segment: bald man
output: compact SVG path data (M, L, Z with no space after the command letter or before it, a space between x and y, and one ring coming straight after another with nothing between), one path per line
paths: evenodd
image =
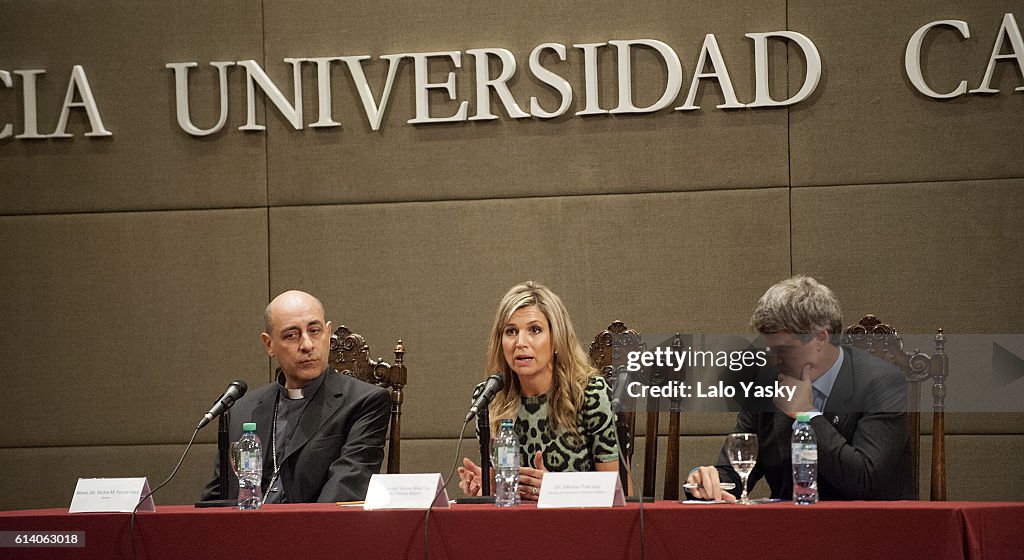
M363 500L372 474L380 471L391 402L388 392L384 389L335 372L328 365L331 327L320 301L309 293L288 290L276 297L267 307L264 314L266 331L260 335L267 352L279 365L276 382L248 393L231 410L230 441L237 441L241 435L243 422L255 422L264 449L263 490L267 503L333 502ZM228 496L218 496L218 468L215 463L214 476L203 491L202 500L237 498L237 477L229 476Z

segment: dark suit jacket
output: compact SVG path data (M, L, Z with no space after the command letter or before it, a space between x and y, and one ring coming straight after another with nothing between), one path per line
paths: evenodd
M383 448L389 419L390 398L387 390L328 369L323 375L327 376L302 413L295 432L288 443L283 456L279 455L280 477L287 501L292 503L364 500L371 475L379 472L384 453ZM278 383L272 383L242 397L232 408L229 435L230 442L240 439L243 422L255 422L263 447L263 489L265 493L273 473L273 462L270 447L275 399L279 390ZM215 460L214 476L203 491L202 500L218 499L218 466ZM237 497L237 478L230 474L227 500Z
M824 500L914 499L905 378L897 368L863 351L844 346L845 357L822 414L810 420L818 446L818 496ZM773 412L740 412L734 432L748 432L758 434L759 456L749 481L750 488L762 477L768 481L772 498L791 499L793 486L790 447L793 419L777 410ZM737 485L734 495L740 494L740 477L731 467L724 445L716 464L721 480L733 482Z

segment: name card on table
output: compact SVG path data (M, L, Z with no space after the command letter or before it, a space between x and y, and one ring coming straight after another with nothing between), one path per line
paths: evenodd
M625 506L625 499L617 472L548 472L543 475L537 508L579 508Z
M132 512L142 497L151 493L147 477L139 478L79 478L68 513L109 512ZM154 499L150 496L138 507L138 511L155 511Z
M447 493L444 487L440 472L426 474L376 474L371 477L364 505L364 510L391 509L426 509L431 507L444 508L450 507Z

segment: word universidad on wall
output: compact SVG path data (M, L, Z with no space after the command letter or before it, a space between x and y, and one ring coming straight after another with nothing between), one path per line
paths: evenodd
M247 112L246 121L238 130L254 132L267 129L256 121L256 91L257 87L295 130L303 129L302 64L315 64L318 99L317 120L308 124L309 128L341 127L332 115L331 64L344 63L359 95L370 129L379 131L401 62L412 61L414 80L415 116L405 121L411 125L500 119L491 109L492 92L510 118L556 118L567 114L572 106L575 91L567 79L542 63L543 56L567 61L567 46L549 41L534 48L528 57L531 76L558 94L558 108L546 109L536 97L531 97L525 111L508 88L518 66L515 55L506 48L467 49L464 53L474 58L476 75L474 115L469 114L470 101L461 100L455 112L444 116L431 115L430 92L439 92L456 102L456 71L462 67L462 51L442 51L383 55L378 58L387 63L387 76L381 93L375 96L364 72L363 62L370 59L370 55L287 58L282 60L293 68L293 99L291 103L255 60L209 62L218 74L220 101L219 119L212 127L200 128L193 123L189 106L189 70L198 67L198 62L174 62L164 65L174 73L176 114L179 127L191 136L206 136L222 130L228 119L228 67L239 66L245 70ZM652 113L674 105L682 89L684 73L678 54L667 44L654 38L571 45L582 52L584 68L584 106L575 116ZM820 80L822 68L820 53L810 38L793 30L745 34L754 44L755 99L744 104L736 96L725 60L714 33L705 36L684 101L675 111L697 111L696 98L702 80L716 80L724 100L718 109L767 108L794 105L813 94ZM922 46L928 33L939 27L952 27L965 39L971 37L967 21L937 20L919 27L908 41L904 57L906 75L918 93L938 100L970 94L999 92L990 86L996 62L1015 62L1024 77L1024 40L1012 13L1003 16L981 84L972 90L963 79L952 92L935 92L922 73ZM72 138L67 129L71 109L84 110L91 129L84 137L113 136L105 126L83 65L73 66L55 132L42 135L38 129L37 76L47 73L45 69L0 70L0 87L14 89L12 74L20 76L24 119L21 133L14 139ZM800 49L805 64L804 83L789 99L775 100L769 90L768 40L790 41ZM632 48L651 49L664 65L666 78L662 96L650 105L638 107L633 100ZM618 105L610 110L601 108L599 90L598 49L614 46L616 52ZM428 72L431 62L451 65L444 82L430 82ZM13 136L13 124L0 122L0 140ZM500 70L492 77L492 65ZM1024 92L1024 84L1014 91Z

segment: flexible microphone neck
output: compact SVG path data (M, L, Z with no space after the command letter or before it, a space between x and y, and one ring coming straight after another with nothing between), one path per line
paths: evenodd
M247 392L247 384L242 380L234 380L228 387L211 408L201 419L197 425L196 430L200 430L211 422L215 418L219 416L232 407L235 401L241 398Z
M465 422L471 421L480 411L488 406L495 396L504 386L504 380L500 374L495 373L489 376L480 395L474 401L470 409L465 418Z

